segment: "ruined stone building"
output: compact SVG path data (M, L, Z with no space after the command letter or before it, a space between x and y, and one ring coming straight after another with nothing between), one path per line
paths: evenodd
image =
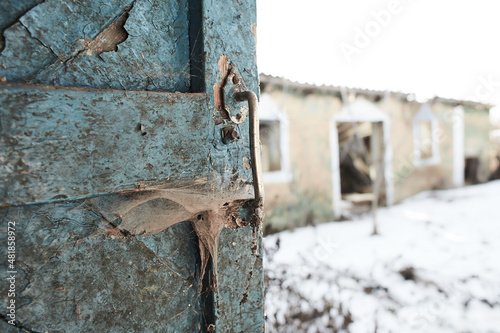
M272 231L339 219L349 214L366 211L373 199L375 184L379 189L379 205L392 205L421 191L456 187L487 181L491 171L492 155L490 137L489 105L465 101L446 99L437 97L424 103L416 101L414 95L406 93L356 89L331 86L318 86L293 82L282 78L261 75L260 123L265 192L267 231ZM377 174L379 181L376 185Z

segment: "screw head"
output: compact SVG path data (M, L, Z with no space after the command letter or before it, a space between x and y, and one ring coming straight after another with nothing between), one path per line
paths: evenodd
M222 130L222 138L224 143L226 143L238 140L239 138L238 131L233 127L235 126L227 126L229 127L224 127Z

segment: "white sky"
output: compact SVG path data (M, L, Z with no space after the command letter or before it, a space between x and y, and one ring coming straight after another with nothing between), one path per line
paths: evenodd
M257 38L259 71L268 74L286 77L294 81L407 92L417 94L417 98L423 99L437 96L500 104L500 13L500 1L494 0L346 0L257 0L258 24ZM359 54L352 54L349 64L340 47L342 42L355 46L356 29L366 30L371 25L374 37L369 37L368 45L358 48ZM379 24L380 30L378 34L373 25L376 21L371 13L388 9L393 1L399 4L397 12L390 15L390 22L384 27Z

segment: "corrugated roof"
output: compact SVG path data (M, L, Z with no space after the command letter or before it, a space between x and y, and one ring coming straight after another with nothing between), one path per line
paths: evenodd
M371 96L378 96L382 97L388 94L414 100L415 98L415 94L398 91L376 90L341 86L325 85L316 85L309 83L302 83L283 78L261 73L260 76L260 81L265 84L279 86L285 86L290 89L317 91L318 92L338 94L347 93L347 94L352 93ZM429 100L429 102L434 103L438 102L447 103L458 105L462 105L475 108L490 109L494 105L472 101L445 98L437 96Z
M260 81L266 84L281 85L285 85L289 88L296 89L309 90L313 90L323 92L340 93L344 90L348 93L353 92L362 94L367 95L384 95L387 91L379 90L374 90L358 88L347 87L343 86L321 85L316 85L308 83L302 83L290 80L282 77L278 77L260 73ZM397 94L405 97L410 95L410 94L399 92L390 92L393 94Z

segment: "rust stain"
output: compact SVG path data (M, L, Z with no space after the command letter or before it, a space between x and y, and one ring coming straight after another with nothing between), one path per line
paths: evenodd
M61 282L57 281L53 283L53 287L54 286L56 290L65 290L65 288Z
M243 160L243 166L245 170L250 170L251 168L250 162L248 158L244 157Z
M112 227L107 227L106 231L105 232L106 235L122 237L123 237L127 236L123 234L123 232L116 228Z
M230 68L230 64L228 56L223 54L219 57L218 65L219 71L222 77L220 82L217 82L214 86L214 100L215 106L218 111L221 111L221 115L224 116L224 109L223 92L222 88L225 86L228 77L231 71Z

